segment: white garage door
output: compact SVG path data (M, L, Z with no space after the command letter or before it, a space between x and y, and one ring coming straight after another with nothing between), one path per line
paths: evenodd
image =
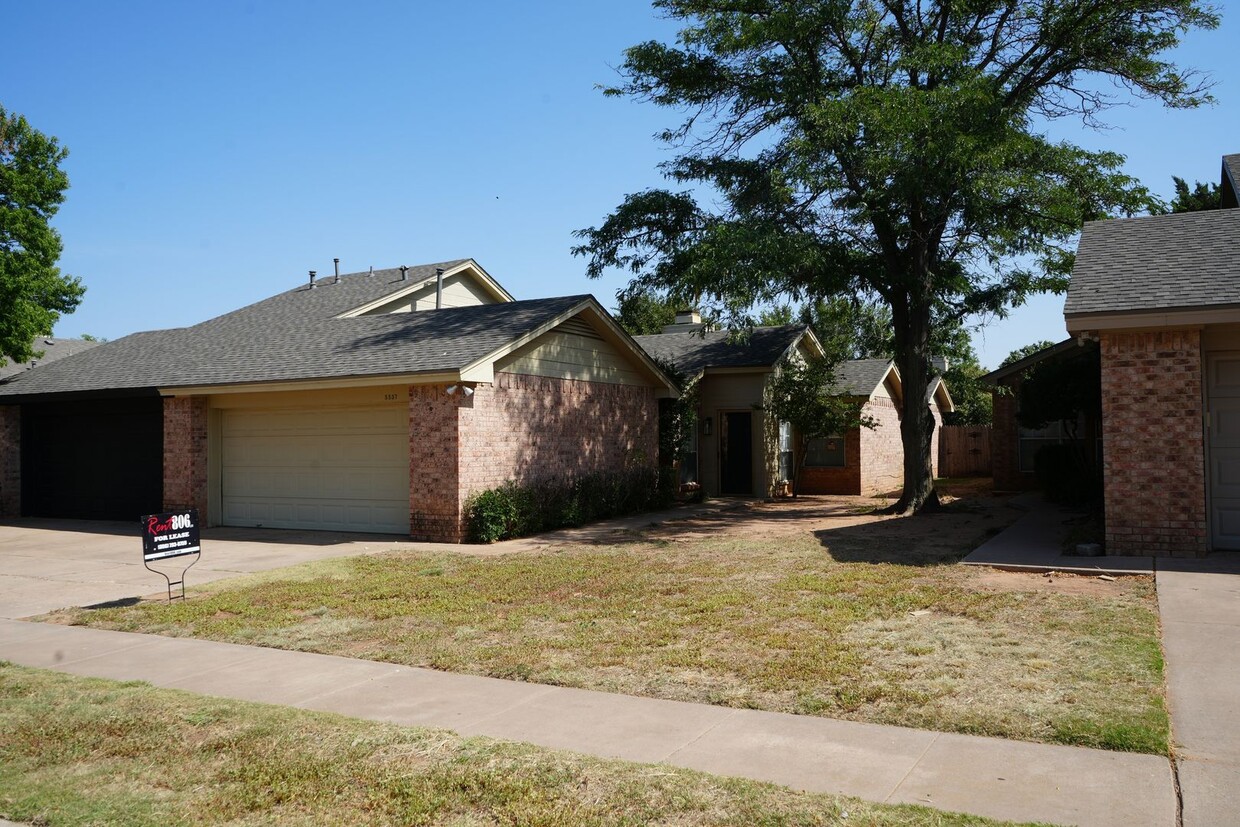
M222 417L221 481L224 525L377 532L407 534L409 530L409 462L407 408L394 406L386 407L297 410L224 410Z

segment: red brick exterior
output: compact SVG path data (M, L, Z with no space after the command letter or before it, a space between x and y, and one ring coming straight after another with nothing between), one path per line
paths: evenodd
M1019 425L1016 417L1022 376L1016 375L1004 379L999 387L992 391L993 409L993 423L991 433L991 451L993 484L996 491L1023 491L1035 489L1038 484L1033 471L1022 472L1020 468L1019 445Z
M1101 333L1105 498L1107 554L1119 555L1200 556L1208 550L1204 452L1201 336L1199 330L1171 330L1154 332Z
M208 524L208 450L207 443L209 406L207 397L169 397L164 399L163 490L163 508L170 511L185 508L198 508L200 522Z
M903 451L900 430L901 413L892 400L880 396L867 401L862 408L862 415L871 417L877 426L872 429L854 429L845 435L845 466L836 468L806 467L802 472L800 493L813 494L855 494L873 495L885 493L901 488L903 483Z
M21 458L20 454L21 408L17 406L0 406L0 517L15 517L21 515Z
M531 482L553 478L566 479L589 473L637 467L654 467L657 461L658 434L657 403L652 388L499 373L493 384L476 386L474 395L448 394L444 385L410 387L411 535L418 539L459 542L465 538L464 505L472 493L498 486L507 481Z

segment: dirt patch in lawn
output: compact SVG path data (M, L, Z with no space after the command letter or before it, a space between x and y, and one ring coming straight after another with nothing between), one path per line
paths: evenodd
M1036 573L979 568L976 580L980 587L1003 591L1039 592L1099 597L1114 597L1131 593L1135 590L1145 592L1152 588L1153 577L1140 575L1128 575L1104 579L1097 575L1080 575L1060 572L1046 573Z

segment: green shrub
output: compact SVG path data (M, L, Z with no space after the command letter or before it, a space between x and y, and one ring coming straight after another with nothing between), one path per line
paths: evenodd
M625 471L590 474L567 481L546 480L525 484L508 481L501 486L474 494L466 504L466 521L471 541L485 543L534 534L563 527L574 527L598 520L667 506L672 502L676 489L673 469L639 468Z

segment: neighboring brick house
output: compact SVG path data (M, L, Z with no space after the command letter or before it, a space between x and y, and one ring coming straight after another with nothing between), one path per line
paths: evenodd
M1195 556L1210 550L1240 550L1240 362L1240 209L1235 209L1240 188L1240 154L1223 158L1222 187L1224 209L1087 223L1083 231L1064 311L1068 330L1075 338L1097 340L1101 349L1106 537L1107 553Z
M510 480L529 481L656 464L658 398L677 394L671 381L590 295L516 301L471 259L355 274L318 280L193 327L138 333L0 382L0 514L134 520L142 513L191 506L199 509L207 524L386 532L453 542L462 540L464 502L474 492Z
M874 428L856 428L841 436L811 441L802 474L800 492L808 494L861 494L871 496L897 491L903 487L903 450L900 427L903 405L903 389L899 373L892 361L884 359L863 359L843 362L837 367L836 390L860 403L862 415L874 422ZM947 386L937 378L930 387L931 409L935 422L931 451L933 472L938 475L938 437L944 415L954 409Z
M991 465L995 491L1003 492L1027 491L1038 487L1035 471L1035 456L1042 445L1065 442L1073 436L1065 430L1063 423L1051 423L1038 430L1022 427L1017 418L1022 383L1027 373L1046 361L1073 357L1081 352L1082 347L1090 344L1068 339L983 376L982 380L994 386L992 393ZM1075 437L1095 446L1101 438L1100 422L1091 416L1083 416Z
M795 354L804 359L823 359L822 347L810 329L804 326L758 327L739 339L724 331L705 331L697 313L684 312L663 333L636 337L636 341L654 357L674 364L687 378L698 378L698 430L684 451L690 477L709 494L772 497L791 474L792 432L788 425L768 418L763 410L772 377L783 360ZM837 371L837 392L857 399L879 427L857 430L832 440L813 440L801 483L801 493L877 494L901 488L903 480L903 453L899 429L901 401L899 375L890 361L874 359L844 362ZM941 425L943 413L953 408L946 386L937 381L931 389L936 422ZM937 427L932 455L937 466Z

